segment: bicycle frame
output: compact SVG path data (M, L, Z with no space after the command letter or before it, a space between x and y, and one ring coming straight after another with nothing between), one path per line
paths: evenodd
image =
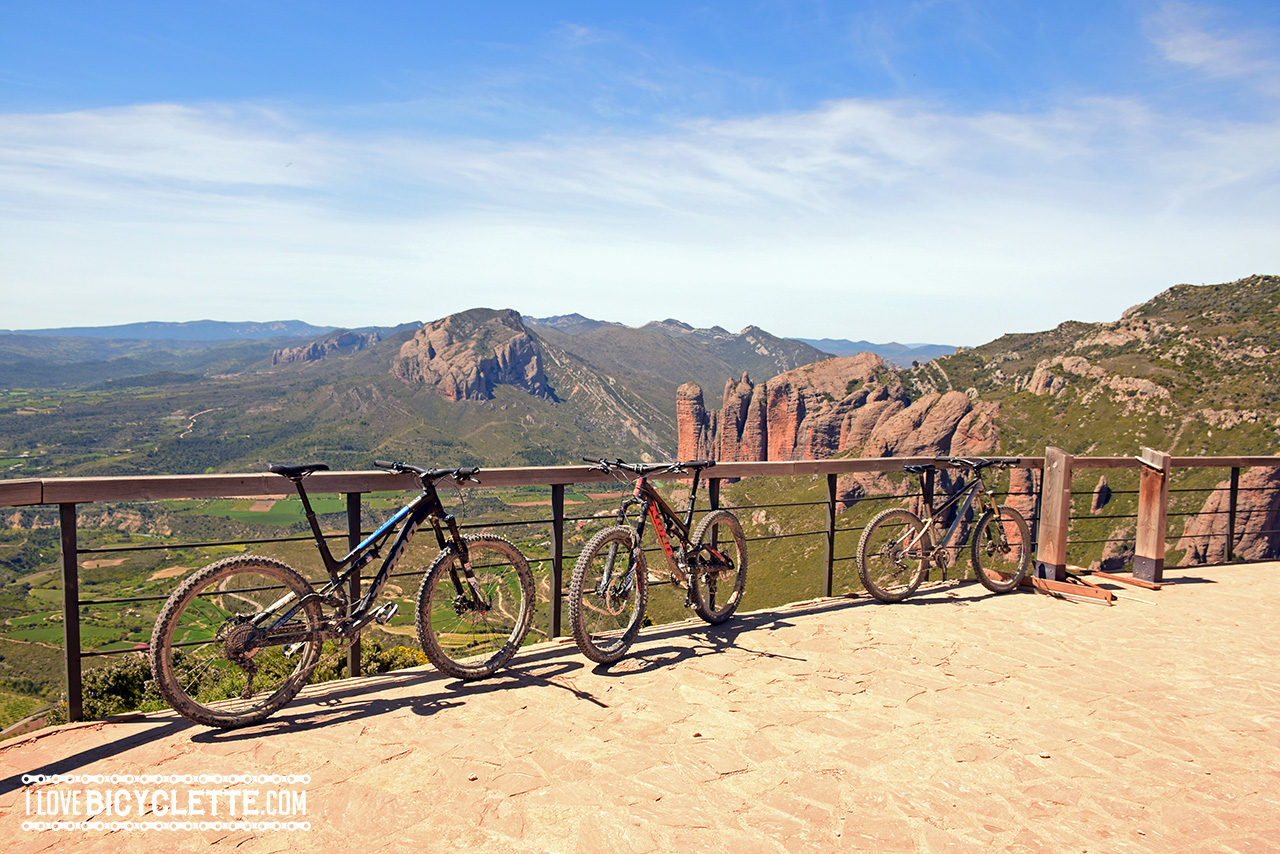
M423 492L398 511L341 558L334 557L302 483L302 477L291 477L304 507L304 512L330 581L314 594L327 604L346 607L345 621L332 633L326 633L326 637L345 636L358 630L375 618L372 606L385 586L410 541L425 520L431 522L439 548L443 550L451 545L458 552L466 583L454 573L453 582L458 597L467 594L469 588L474 603L483 611L487 608L474 577L466 544L454 516L445 511L433 480L418 474ZM395 531L399 529L384 561L363 595L354 603L333 593L344 589L354 575L379 557L383 546ZM302 604L301 599L297 605L274 621L272 628L287 622ZM291 593L263 612L270 614L287 603Z
M988 488L979 471L973 474L972 480L962 479L957 489L947 494L947 501L935 509L930 501L923 519L924 524L916 537L906 545L908 549L913 549L932 527L935 519L963 499L963 503L956 509L954 520L946 532L934 546L935 550L951 547L953 538L965 522L967 513L977 498L978 508L974 514L976 518L990 508L987 502L993 502L994 492ZM921 473L922 482L926 476L931 480L932 470ZM963 541L957 543L956 548L962 548L968 540L968 533ZM921 490L927 497L932 492L927 487Z
M632 496L622 503L618 513L620 525L626 522L625 509L635 504L640 504L640 515L635 527L637 543L643 540L645 521L651 522L655 533L672 571L682 578L686 575L685 570L681 567L683 552L687 545L691 529L699 473L695 471L689 506L684 519L680 519L676 513L644 476L639 477L635 482ZM682 554L678 557L672 544L668 526L673 530L679 540Z
M626 508L639 504L640 514L635 526L636 543L642 542L646 522L652 523L654 531L674 577L681 583L687 585L688 575L690 539L692 532L697 492L702 471L702 467L692 467L692 479L687 508L682 519L650 483L646 474L640 474L634 483L632 494L621 503L618 512L619 525L627 525ZM707 549L718 561L726 559L717 550L714 543L703 543L698 550ZM672 532L678 541L678 548L672 544Z
M970 482L963 482L955 492L950 493L947 501L936 510L930 508L926 520L931 524L935 518L957 503L962 496L966 500L956 509L954 521L939 542L940 548L950 544L953 537L965 521L966 515L977 497L979 506L974 516L979 516L986 508L986 500L991 494L981 479L976 477ZM964 542L957 544L962 548Z

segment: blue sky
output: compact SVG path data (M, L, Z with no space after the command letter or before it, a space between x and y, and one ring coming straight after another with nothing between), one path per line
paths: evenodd
M109 324L146 320L301 320L333 326L389 325L486 305L541 316L575 312L634 325L668 317L737 330L751 323L788 336L981 344L1005 332L1047 329L1065 320L1107 321L1177 282L1216 283L1280 269L1280 4L1273 2L966 2L387 2L0 2L0 329Z

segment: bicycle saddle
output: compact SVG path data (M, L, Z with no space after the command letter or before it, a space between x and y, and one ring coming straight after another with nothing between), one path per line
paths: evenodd
M329 470L329 465L320 463L296 465L282 465L273 463L268 466L269 471L286 477L291 479L303 477L317 471L325 471Z

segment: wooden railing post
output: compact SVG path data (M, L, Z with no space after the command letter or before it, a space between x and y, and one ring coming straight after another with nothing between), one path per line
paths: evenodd
M1057 448L1049 447L1046 451L1041 489L1041 523L1039 527L1035 571L1036 577L1056 581L1066 581L1066 554L1070 522L1073 456Z
M836 521L837 475L830 472L827 476L826 527L826 533L825 576L823 597L829 597L833 596L833 585Z
M1164 562L1167 528L1168 496L1171 455L1145 447L1139 459L1143 466L1140 482L1133 573L1135 578L1152 583L1161 583Z
M362 540L361 512L361 493L346 493L347 527L347 551L352 551ZM361 676L361 644L358 634L348 647L348 674L352 677ZM359 572L353 572L349 582L348 600L353 603L357 602L361 595L361 578Z
M559 636L561 629L561 607L563 596L563 571L562 566L564 554L565 488L563 484L552 484L552 526L551 549L552 579L550 597L549 637L554 638Z
M78 542L76 504L59 504L62 563L64 652L67 694L67 713L69 723L83 720L83 691L82 687L80 613L78 582Z

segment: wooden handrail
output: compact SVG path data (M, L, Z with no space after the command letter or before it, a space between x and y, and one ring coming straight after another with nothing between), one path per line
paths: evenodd
M114 501L294 495L293 485L279 475L265 473L83 477L0 481L0 506L54 505ZM933 462L935 457L890 457L815 460L719 463L704 476L719 479L761 477L810 476L902 470L903 465ZM483 487L547 486L616 482L612 475L584 465L482 468L478 476ZM306 478L308 492L335 493L406 491L416 488L412 475L378 471L318 472ZM1024 468L1039 469L1043 464L1043 457L1022 457L1019 462ZM652 477L678 477L670 474Z

